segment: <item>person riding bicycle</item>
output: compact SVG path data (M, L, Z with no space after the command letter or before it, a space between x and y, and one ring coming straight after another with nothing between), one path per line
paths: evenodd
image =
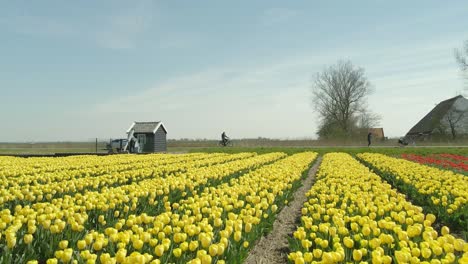
M221 136L222 140L222 143L225 147L227 143L229 139L229 138L224 131Z

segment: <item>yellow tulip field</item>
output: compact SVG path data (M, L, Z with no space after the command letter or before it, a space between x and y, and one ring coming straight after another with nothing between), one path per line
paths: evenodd
M302 209L301 224L294 233L291 241L289 259L294 263L468 263L468 243L451 232L447 226L442 226L439 232L436 226L436 215L424 212L422 207L416 206L406 199L405 195L400 193L368 168L346 153L330 153L325 155L316 177L317 181L307 194L307 200ZM453 182L458 178L455 174ZM465 195L468 190L464 189Z
M0 263L216 263L238 263L247 252L252 243L271 227L277 210L285 204L316 157L316 153L309 152L288 156L283 153L272 153L260 155L253 153L227 154L188 154L114 155L105 157L79 156L60 158L25 158L0 157L1 192L0 201Z
M287 204L298 213L302 203L293 198L293 194L304 193L310 185L304 185L301 192L296 192L306 178L313 164L319 164L314 183L306 195L307 200L300 211L300 217L289 240L288 250L281 262L298 263L468 263L468 245L466 241L468 201L468 177L464 175L380 154L362 153L353 156L343 153L327 153L320 160L318 153L311 151L292 154L277 152L262 154L247 152L233 154L217 153L166 154L51 157L39 158L0 157L0 263L186 263L197 264L220 263L242 263L260 238L271 231L276 218Z

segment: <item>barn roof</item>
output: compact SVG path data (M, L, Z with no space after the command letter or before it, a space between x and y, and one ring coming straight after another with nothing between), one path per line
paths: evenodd
M162 127L166 134L168 132L162 122L158 121L159 122L136 122L136 120L128 130L127 133L129 133L133 128L135 134L136 133L156 133L159 127Z
M410 130L406 135L413 135L422 133L423 134L431 133L440 123L442 119L451 108L457 99L464 97L460 95L441 102L438 104L425 116L414 126Z

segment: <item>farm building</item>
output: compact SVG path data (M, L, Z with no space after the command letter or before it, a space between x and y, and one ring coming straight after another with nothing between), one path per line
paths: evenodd
M455 138L458 136L468 136L468 100L460 95L438 103L426 116L425 116L415 125L414 125L405 136L409 138L425 140L434 137L448 137Z
M383 140L385 139L384 132L383 128L370 128L369 127L368 132L372 133L372 135L375 141L376 140Z
M127 135L131 135L133 132L133 136L138 140L141 150L140 152L144 153L159 152L163 152L167 151L167 139L166 141L167 130L162 122L134 122L131 126L127 131Z

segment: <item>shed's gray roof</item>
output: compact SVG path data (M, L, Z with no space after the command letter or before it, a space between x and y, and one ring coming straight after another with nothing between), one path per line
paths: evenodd
M432 133L433 130L437 128L440 123L442 119L452 107L455 101L460 98L464 98L460 95L441 102L438 104L425 116L414 126L410 130L406 135L413 135L421 133L425 134L428 133Z
M161 123L162 122L134 122L134 124L130 129L130 130L133 129L134 131L134 133L154 133L157 127L161 124L161 126L167 134L167 132L165 128Z

